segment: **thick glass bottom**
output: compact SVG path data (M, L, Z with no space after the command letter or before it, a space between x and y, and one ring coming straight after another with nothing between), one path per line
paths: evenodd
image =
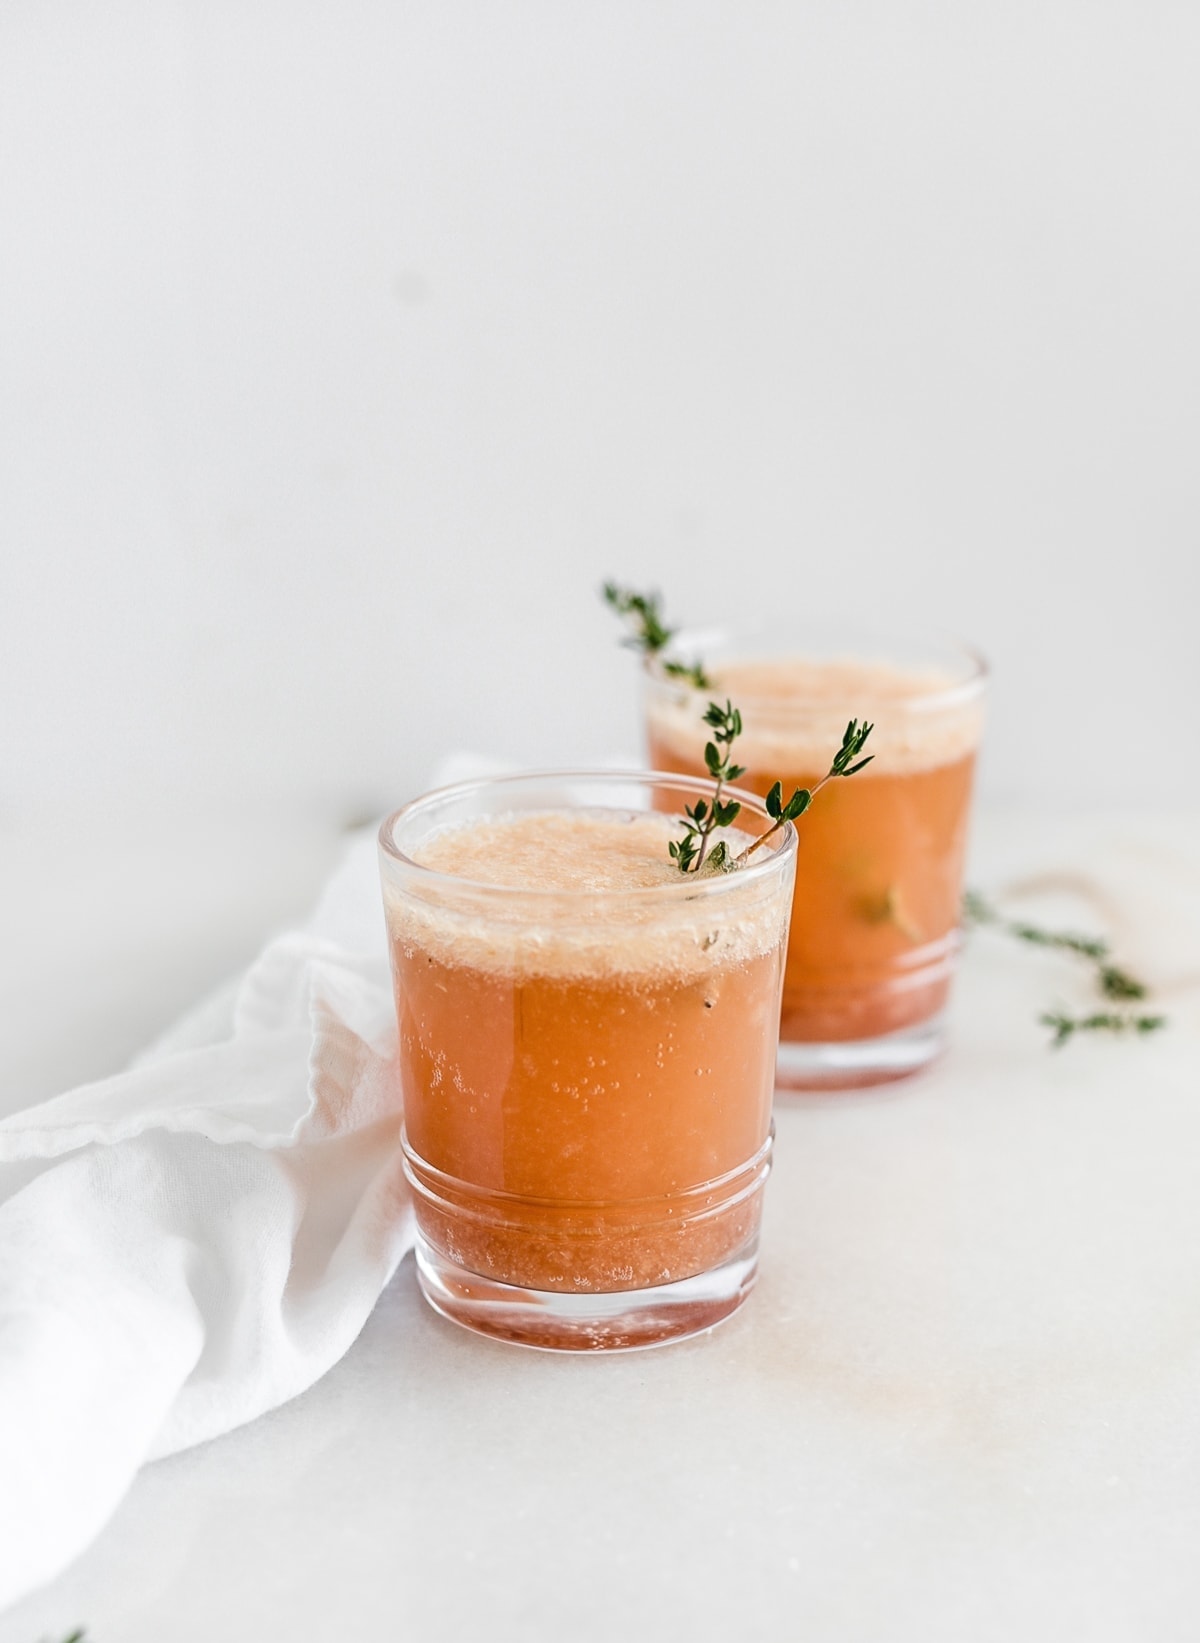
M900 1031L855 1041L808 1042L780 1039L778 1050L776 1084L778 1090L835 1090L861 1088L899 1080L919 1072L937 1058L945 1044L945 1017L940 1014Z
M732 1170L686 1188L646 1196L600 1200L536 1198L476 1185L433 1167L402 1137L406 1178L412 1186L417 1224L417 1270L422 1293L439 1314L478 1332L532 1346L573 1351L620 1350L666 1342L706 1330L738 1308L754 1283L763 1188L770 1169L773 1129L754 1155Z
M714 1269L673 1282L635 1290L572 1294L511 1285L469 1271L432 1246L419 1231L416 1244L418 1283L427 1301L440 1315L478 1333L530 1347L564 1351L613 1351L651 1347L703 1333L735 1312L748 1296L757 1276L758 1236L756 1229L748 1243Z

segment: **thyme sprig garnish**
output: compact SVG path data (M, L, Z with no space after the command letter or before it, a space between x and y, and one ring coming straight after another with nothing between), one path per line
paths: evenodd
M730 826L742 809L739 801L721 801L723 787L745 773L745 768L731 761L732 744L742 730L741 713L727 700L723 709L718 702L709 702L703 721L713 729L713 738L705 744L705 764L715 784L711 802L700 798L694 806L685 806L684 836L678 841L670 841L667 848L682 872L699 871L705 866L706 854L710 871L726 871L730 863L726 842L721 840L708 852L711 835L716 829Z
M664 673L687 683L699 691L714 688L700 661L689 664L663 655L678 630L666 626L661 609L661 596L657 593L643 594L608 581L602 588L603 599L626 624L629 630L623 644L657 660Z
M796 789L785 804L780 780L775 782L764 800L772 824L734 860L724 840L711 844L714 831L730 826L742 809L740 802L722 799L723 787L745 773L745 767L732 763L730 748L743 729L741 714L727 698L725 705L710 700L702 720L714 733L705 746L705 765L715 784L711 800L702 799L684 808L683 837L669 842L669 852L681 872L726 871L744 860L790 821L798 820L824 785L836 777L852 776L872 760L859 757L873 726L852 718L828 772L812 789ZM641 593L608 580L601 589L605 602L626 624L628 631L623 644L657 660L663 672L702 691L713 688L699 660L689 665L664 655L677 631L665 624L659 593Z
M1026 944L1064 952L1085 960L1093 966L1093 980L1101 996L1113 1003L1126 1004L1146 999L1149 990L1144 983L1111 960L1109 943L1103 939L1068 931L1049 930L1025 921L1006 918L977 891L966 891L963 900L964 922L969 926L990 927ZM1043 1012L1038 1021L1052 1030L1054 1047L1062 1047L1077 1032L1148 1033L1166 1025L1166 1016L1108 1010L1074 1017L1060 1011Z
M812 789L796 789L785 805L782 795L782 783L777 780L767 794L764 803L768 813L773 819L773 825L758 837L741 853L738 860L745 860L789 821L795 821L808 809L817 793L832 779L854 775L872 761L874 755L858 758L874 727L872 723L852 719L847 725L840 748L834 756L829 771Z
M740 802L721 798L724 786L745 773L745 768L731 762L732 743L743 731L741 714L728 699L723 708L718 702L709 702L703 721L713 729L713 737L705 746L705 764L715 784L712 801L701 799L693 806L685 806L684 837L669 842L668 850L682 872L698 872L707 865L708 871L726 871L740 864L784 826L804 814L819 791L833 778L852 776L872 760L873 756L859 757L874 725L852 718L826 775L811 789L796 789L785 804L781 781L774 782L764 802L772 824L733 859L724 839L708 849L713 831L731 825L742 809Z

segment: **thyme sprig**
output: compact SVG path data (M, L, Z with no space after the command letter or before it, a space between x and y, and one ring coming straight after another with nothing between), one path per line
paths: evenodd
M722 799L723 787L745 773L745 767L732 763L730 748L743 729L741 714L727 698L724 706L710 699L702 720L714 733L705 746L705 765L715 784L711 800L702 799L684 808L683 837L669 842L669 852L681 872L726 871L740 863L790 821L798 820L824 785L835 777L852 776L874 757L858 758L874 726L852 718L828 772L812 789L796 789L785 804L780 780L774 783L764 802L773 823L734 860L724 840L712 845L712 833L731 825L742 810L740 802ZM628 632L623 644L657 660L663 672L702 691L714 688L700 661L688 665L664 655L677 631L666 625L658 592L643 593L608 580L602 587L602 599L625 622Z
M725 840L719 841L709 854L709 845L713 831L730 826L742 809L739 801L721 801L723 787L745 773L745 767L733 763L731 757L732 744L742 732L741 713L727 700L723 709L718 702L709 702L703 721L713 729L713 738L705 744L705 764L715 784L711 802L700 798L694 806L685 806L684 836L678 841L669 841L668 850L682 872L701 871L707 858L710 871L725 871L731 865Z
M659 665L667 675L684 681L697 690L708 690L714 687L699 661L689 664L663 655L679 630L666 626L661 609L661 596L655 592L643 594L610 581L603 584L602 595L606 603L625 621L629 631L623 643L628 647L659 659Z
M963 917L968 926L990 927L1026 944L1062 951L1085 960L1093 966L1093 980L1101 996L1113 1003L1126 1004L1146 999L1149 990L1145 984L1111 959L1108 941L1070 931L1049 930L1025 921L1007 919L977 891L966 891L963 900ZM1128 1011L1100 1011L1073 1017L1059 1011L1041 1013L1039 1022L1053 1030L1052 1045L1062 1047L1076 1032L1147 1033L1166 1025L1166 1016L1140 1014Z
M797 820L810 806L814 797L832 779L854 775L872 761L874 755L858 758L874 727L872 723L852 719L847 725L840 748L834 756L829 771L812 789L796 789L785 805L783 801L781 782L777 780L767 794L764 802L768 813L773 819L773 825L759 836L741 853L738 860L743 861L789 821Z
M732 743L743 731L741 714L728 699L724 706L710 700L703 721L713 729L713 737L705 746L705 764L715 784L712 801L701 799L693 806L685 806L684 837L669 842L668 850L682 872L698 872L707 865L709 871L727 871L740 864L785 825L803 815L818 792L833 778L852 776L870 762L874 755L858 758L874 726L852 718L826 775L811 789L796 789L789 800L783 802L782 785L777 779L763 801L773 823L733 859L724 839L708 850L713 831L731 825L743 808L737 800L722 801L723 786L744 774L746 768L731 762Z
M1093 960L1105 960L1109 951L1108 943L1102 939L1065 931L1051 931L1020 921L1005 919L979 892L968 890L964 896L963 906L966 918L972 924L993 926L1016 938L1031 944L1068 951Z
M1077 1031L1106 1031L1118 1034L1132 1032L1142 1035L1159 1029L1166 1025L1166 1017L1161 1015L1139 1015L1130 1013L1098 1012L1089 1015L1072 1017L1062 1012L1044 1012L1038 1017L1039 1023L1053 1030L1052 1047L1057 1048L1064 1046Z

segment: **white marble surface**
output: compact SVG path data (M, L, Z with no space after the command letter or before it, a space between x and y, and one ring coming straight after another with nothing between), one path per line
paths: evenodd
M963 965L950 1054L924 1078L880 1093L791 1100L780 1108L760 1286L743 1313L709 1336L656 1352L586 1360L529 1352L474 1338L426 1310L406 1261L350 1354L308 1394L242 1431L144 1470L107 1530L71 1570L0 1618L0 1643L34 1643L84 1624L95 1643L405 1636L424 1639L815 1637L826 1639L1192 1639L1200 1593L1200 1176L1200 822L1193 816L1053 822L993 814L980 826L974 880L991 889L1054 869L1058 911L1112 927L1126 956L1155 975L1172 1025L1154 1040L1082 1043L1052 1055L1032 1019L1043 1004L1084 999L1070 965L980 936ZM0 1053L0 1102L15 1108L58 1075L93 1076L160 1027L192 982L199 993L305 901L325 871L335 841L316 834L256 874L261 839L195 835L184 896L178 869L131 837L110 844L105 873L26 834L6 839L3 889L10 912ZM1102 891L1102 911L1066 899L1066 880ZM58 910L70 940L46 937L45 911Z

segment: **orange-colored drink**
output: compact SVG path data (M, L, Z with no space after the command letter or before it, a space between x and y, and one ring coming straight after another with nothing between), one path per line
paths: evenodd
M801 1085L860 1084L910 1071L934 1054L941 1035L925 1025L936 1020L946 1004L958 942L959 909L975 756L981 725L980 682L872 663L777 660L731 661L713 669L713 690L696 694L661 676L650 679L647 724L650 763L658 770L703 770L703 707L709 696L730 697L742 711L745 729L734 756L747 767L743 785L763 795L777 778L788 796L795 787L814 788L827 770L849 717L867 717L876 723L867 750L875 760L855 777L828 782L802 819L781 1021L780 1082ZM792 1048L804 1045L833 1046L827 1054Z
M790 893L790 848L771 854L763 869L687 882L665 848L679 828L654 810L588 806L514 809L438 827L425 838L383 851L384 886L397 1000L407 1169L414 1188L423 1288L439 1310L489 1332L551 1345L625 1345L692 1332L734 1308L751 1282L769 1147L777 1024ZM511 804L516 790L500 782L498 803ZM693 802L703 783L674 804Z

